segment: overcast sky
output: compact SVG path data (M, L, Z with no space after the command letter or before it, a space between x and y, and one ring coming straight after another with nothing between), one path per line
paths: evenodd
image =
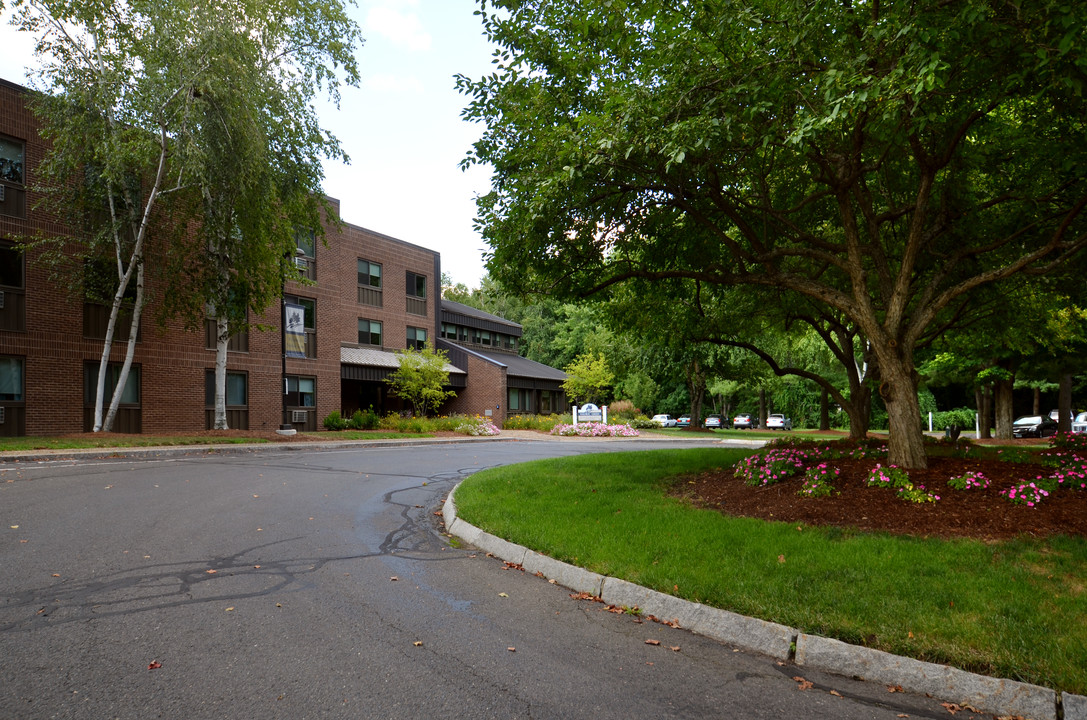
M325 193L340 200L344 221L440 252L443 270L455 281L477 288L483 273L483 241L473 229L474 197L488 191L489 173L477 167L465 173L457 167L482 129L459 118L467 99L455 90L454 75L460 73L477 79L490 71L491 49L483 35L474 0L360 0L350 9L367 42L356 52L362 79L359 88L345 88L340 109L319 106L323 126L339 137L352 161L349 166L325 164ZM32 37L9 26L10 11L0 24L0 78L27 85L25 68L35 65Z

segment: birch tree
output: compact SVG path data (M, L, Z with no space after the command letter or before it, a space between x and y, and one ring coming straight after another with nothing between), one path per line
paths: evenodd
M358 81L352 50L361 38L338 0L305 3L300 0L244 1L208 4L183 0L156 2L113 0L16 0L10 4L20 27L36 35L38 113L51 148L38 173L47 205L66 217L76 237L37 239L49 257L76 255L91 258L109 254L116 269L116 283L98 373L93 430L111 430L135 352L137 332L146 301L144 282L149 258L161 262L171 242L184 237L184 228L193 221L207 243L200 274L214 276L216 281L173 286L170 293L177 307L210 306L219 324L219 335L229 337L230 318L239 314L224 298L243 298L261 310L283 278L279 260L293 233L292 223L319 228L320 156L343 156L337 141L318 127L311 99L323 88L338 101L339 72L351 83ZM105 383L118 321L132 282L136 284L126 353L108 410L103 413ZM217 396L225 382L225 338L218 345ZM264 211L273 216L270 222L257 217Z

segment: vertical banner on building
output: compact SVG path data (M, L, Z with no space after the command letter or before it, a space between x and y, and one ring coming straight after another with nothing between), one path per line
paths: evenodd
M305 308L300 305L285 303L285 356L295 358L306 358L305 346L306 342L305 333Z

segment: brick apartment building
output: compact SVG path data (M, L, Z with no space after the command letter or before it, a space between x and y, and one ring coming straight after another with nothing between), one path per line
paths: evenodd
M230 428L272 430L287 421L300 430L316 430L329 412L372 408L383 413L403 410L401 400L390 395L386 378L397 366L394 350L431 343L450 354L450 386L457 394L441 411L490 416L500 425L509 413L563 411L562 372L517 356L521 326L465 306L440 301L440 253L349 224L327 226L325 243L300 240L297 264L312 284L287 283L286 300L305 309L305 358L288 358L283 381L279 302L251 321L268 329L243 333L232 338L228 355L227 403ZM17 250L10 239L38 231L64 233L59 221L34 210L33 175L45 152L25 89L0 79L0 436L76 433L91 430L98 366L109 308L88 301L36 261ZM148 280L148 303L141 321L133 366L114 429L119 432L186 432L209 428L213 413L214 332L211 322L202 331L186 329L180 320L157 321L158 299L153 274ZM120 328L111 351L111 370L119 369L126 350L127 333ZM339 200L331 200L335 215L339 215ZM283 418L284 387L288 411Z

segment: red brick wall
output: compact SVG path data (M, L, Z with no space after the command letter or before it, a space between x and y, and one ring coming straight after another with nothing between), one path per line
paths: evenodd
M501 428L505 420L507 412L506 385L506 369L473 354L468 353L467 387L459 391L457 397L450 401L443 408L443 412L485 416L489 410L494 424Z

